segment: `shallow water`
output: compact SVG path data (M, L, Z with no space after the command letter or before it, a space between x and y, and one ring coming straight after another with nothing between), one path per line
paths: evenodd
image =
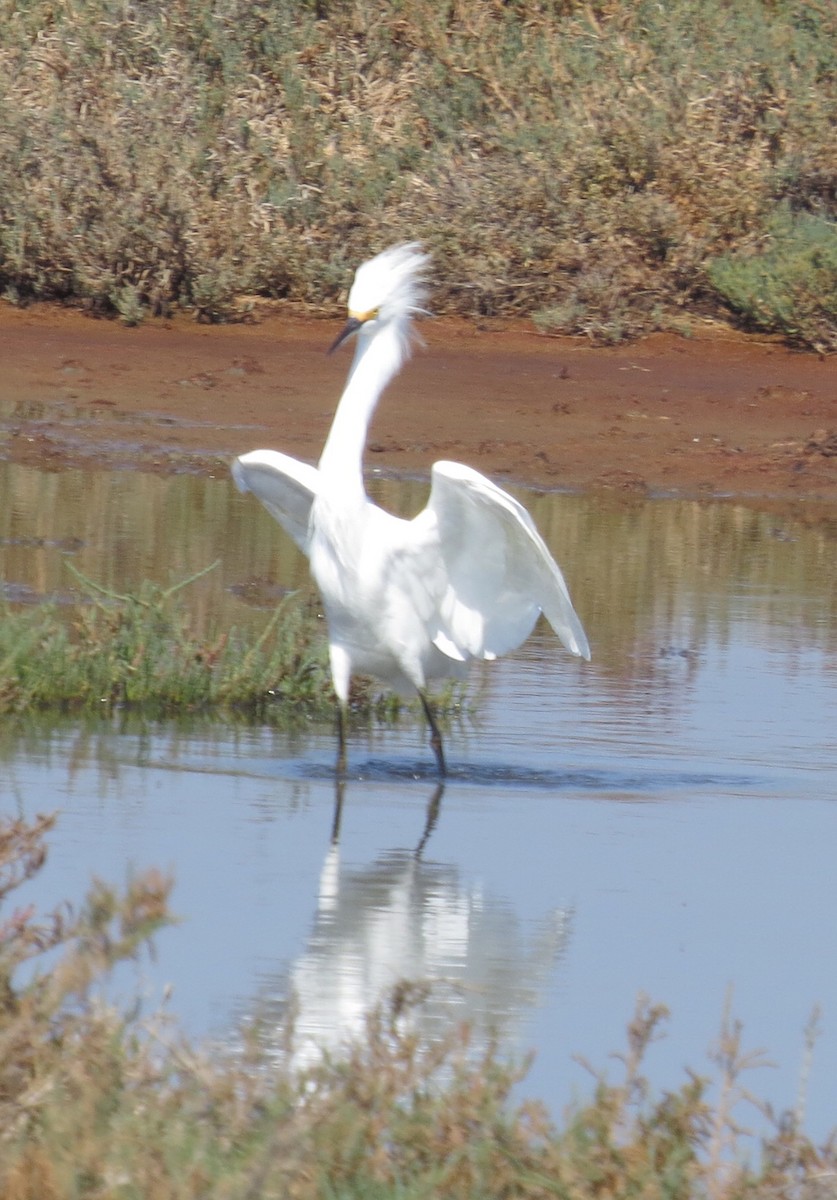
M203 723L158 726L80 722L5 724L0 741L0 787L8 811L62 810L47 869L25 896L44 906L81 893L92 873L119 882L130 865L172 868L177 878L173 907L184 920L157 938L157 960L141 968L151 1007L166 982L174 986L170 1007L192 1034L223 1037L237 1019L278 1014L295 993L300 1059L357 1027L365 1004L402 977L439 981L421 1019L431 1031L456 1014L503 1031L511 1048L538 1054L524 1088L557 1111L591 1080L574 1054L619 1078L609 1053L625 1048L625 1030L640 991L671 1008L667 1037L651 1049L648 1066L659 1086L679 1086L687 1066L704 1071L729 989L749 1047L764 1047L776 1066L749 1079L752 1090L782 1109L796 1104L805 1023L817 1003L824 1013L808 1089L809 1129L822 1137L835 1122L832 1082L837 1064L837 738L835 524L739 507L668 501L623 503L573 495L525 498L563 567L593 647L592 664L571 660L541 628L519 653L474 674L469 711L446 734L452 776L440 795L419 720L353 732L349 778L341 797L335 791L333 729L314 726L292 734ZM51 475L3 466L0 579L13 602L69 599L78 587L62 558L108 587L181 578L220 558L219 567L183 595L205 621L262 621L282 590L306 584L305 564L255 501L236 495L227 479L66 472ZM381 499L403 512L420 505L421 488L379 481Z

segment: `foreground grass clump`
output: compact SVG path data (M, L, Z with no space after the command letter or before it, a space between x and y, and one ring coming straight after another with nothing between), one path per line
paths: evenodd
M134 594L122 595L102 590L80 577L91 598L71 611L43 606L24 612L8 609L0 614L0 711L19 712L26 710L136 709L160 717L205 710L237 712L255 719L288 718L290 706L309 715L333 711L334 703L321 624L296 597L290 597L275 610L258 636L233 629L205 634L197 629L179 594L192 580L167 588L147 582Z
M200 713L287 725L309 718L331 719L336 711L323 620L295 593L283 600L257 634L233 628L208 632L200 628L182 601L181 592L213 567L166 588L147 580L136 593L122 594L98 586L67 564L89 596L72 610L44 605L28 610L0 609L0 713L47 712L134 712L157 719ZM360 719L394 720L411 705L390 692L381 692L371 679L352 680L351 716ZM451 684L436 697L436 710L443 720L461 709L460 689Z
M170 1022L108 1007L97 995L113 968L142 954L149 938L168 923L171 881L152 871L136 875L122 894L98 882L83 903L38 916L31 907L8 914L0 925L0 1188L4 1200L197 1200L211 1197L310 1200L326 1197L414 1200L548 1200L590 1200L626 1196L650 1200L739 1199L824 1196L837 1167L835 1147L816 1148L790 1118L762 1145L759 1165L747 1167L733 1110L742 1093L738 1077L747 1065L736 1027L726 1029L717 1054L719 1102L713 1109L708 1099L708 1081L691 1076L678 1091L655 1096L643 1073L643 1056L665 1013L644 1003L630 1028L624 1080L616 1085L600 1079L590 1100L573 1108L560 1128L550 1123L540 1105L511 1099L521 1074L506 1064L499 1046L477 1047L464 1027L429 1045L411 1030L410 1006L421 1002L422 988L401 985L387 1006L370 1015L365 1034L340 1058L294 1073L250 1038L238 1052L201 1051L177 1035ZM42 868L53 817L0 822L0 904Z
M837 8L824 0L612 0L408 2L373 6L365 0L175 0L66 2L0 0L0 290L17 303L32 297L77 299L132 323L182 304L208 321L246 315L254 295L332 307L359 261L395 238L421 237L436 254L435 309L478 315L536 315L542 328L613 341L652 329L688 327L690 316L742 311L740 284L710 264L766 242L778 211L833 227L837 212ZM828 305L813 311L779 261L770 267L784 321L758 304L744 306L747 319L812 346L833 345L836 325ZM778 259L797 252L778 241Z

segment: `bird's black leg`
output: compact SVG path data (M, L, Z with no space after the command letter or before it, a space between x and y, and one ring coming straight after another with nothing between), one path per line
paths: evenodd
M338 778L342 778L346 776L347 762L346 731L347 717L346 708L343 703L338 703L337 718L338 754L337 753L336 773Z
M423 692L418 691L430 729L430 743L435 755L440 776L444 778L447 772L441 736L436 719L431 706Z

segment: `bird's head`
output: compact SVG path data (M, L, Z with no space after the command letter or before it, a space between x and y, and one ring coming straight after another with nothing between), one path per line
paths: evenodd
M424 312L423 305L426 294L425 271L430 257L423 252L418 241L394 246L363 263L357 270L348 298L348 321L330 348L331 353L353 333L363 330L370 334L386 323L395 322L402 326L406 335L410 317L414 314Z

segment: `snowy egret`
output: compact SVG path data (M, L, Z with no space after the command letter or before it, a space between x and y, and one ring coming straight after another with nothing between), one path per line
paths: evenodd
M369 422L382 392L409 355L411 317L422 310L428 257L417 242L391 247L358 267L348 298L349 317L332 350L353 334L358 338L349 375L317 468L274 450L255 450L236 459L231 469L239 490L252 492L308 556L323 602L328 625L330 668L338 705L338 773L346 772L346 717L350 679L355 672L373 676L401 693L419 694L430 729L430 740L441 776L446 770L441 734L425 689L431 680L462 676L470 659L492 659L521 645L542 611L569 652L589 660L588 642L560 571L525 507L481 474L456 462L438 461L432 469L430 498L424 510L411 520L398 518L375 505L364 492L362 458Z

